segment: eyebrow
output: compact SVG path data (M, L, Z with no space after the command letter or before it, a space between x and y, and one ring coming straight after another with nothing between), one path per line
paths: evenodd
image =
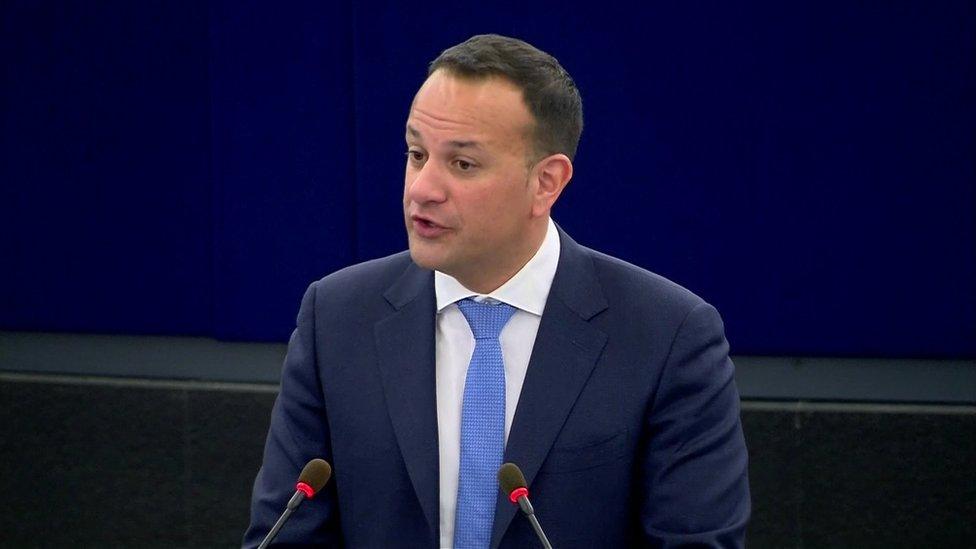
M458 149L468 148L483 149L484 147L482 143L474 140L451 140L446 142L448 147ZM423 137L420 131L408 124L407 124L406 128L408 136L413 137L421 140Z

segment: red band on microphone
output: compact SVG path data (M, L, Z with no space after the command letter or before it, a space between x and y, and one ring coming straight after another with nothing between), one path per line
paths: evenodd
M510 493L509 498L512 503L517 503L519 498L525 496L527 497L529 492L526 487L520 487L515 489Z
M307 484L303 482L298 482L296 485L296 490L303 492L308 499L311 499L316 494L312 487Z

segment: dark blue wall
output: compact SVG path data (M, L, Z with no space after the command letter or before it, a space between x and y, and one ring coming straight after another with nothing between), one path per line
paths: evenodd
M211 152L207 9L192 2L156 5L120 2L95 9L83 3L45 2L3 2L0 14L4 69L0 182L0 239L0 326L14 329L154 333L207 333L211 328L213 262Z
M583 93L586 124L574 178L554 218L578 240L666 275L718 305L725 318L734 353L745 354L976 357L976 131L975 15L970 1L872 3L824 2L683 3L617 8L603 3L567 10L564 3L425 7L409 3L300 3L214 2L104 3L5 2L1 8L4 73L0 215L0 329L210 335L226 339L283 340L290 331L301 292L309 281L347 264L404 248L401 208L403 120L427 63L442 49L480 31L517 35L556 55L575 77Z

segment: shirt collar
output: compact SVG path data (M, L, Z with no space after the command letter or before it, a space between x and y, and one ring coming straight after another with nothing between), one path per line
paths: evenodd
M434 278L438 314L448 306L462 299L473 297L478 301L493 299L538 316L542 315L556 270L560 252L559 236L554 223L550 217L544 240L534 256L512 277L500 287L487 295L479 294L466 288L453 277L435 270Z

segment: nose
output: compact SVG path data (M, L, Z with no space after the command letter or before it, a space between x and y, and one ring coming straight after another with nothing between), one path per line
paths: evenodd
M418 168L407 167L405 187L405 198L410 202L420 204L445 202L447 198L445 175L442 171L438 170L435 162L429 160Z

